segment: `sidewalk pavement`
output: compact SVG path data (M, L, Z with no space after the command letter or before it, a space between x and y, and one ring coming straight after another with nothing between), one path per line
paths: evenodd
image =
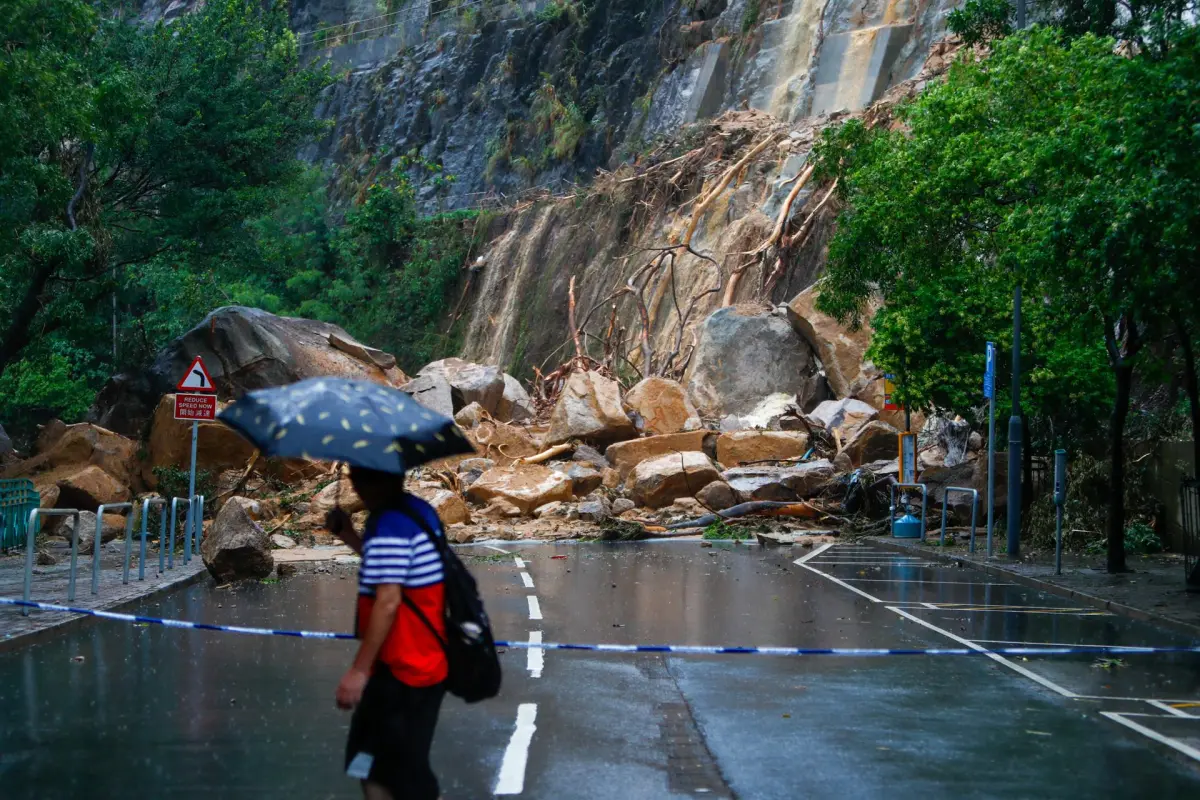
M969 554L966 542L938 547L936 533L931 532L927 542L883 536L869 539L891 549L907 552L918 552L924 557L961 563L998 575L1003 575L1015 582L1050 592L1130 617L1200 637L1200 593L1186 591L1183 558L1174 554L1130 555L1127 560L1131 573L1109 574L1104 569L1104 556L1063 555L1063 575L1055 575L1054 554L1031 553L1018 562L1010 561L1003 555L986 558L986 536L977 535L975 555Z

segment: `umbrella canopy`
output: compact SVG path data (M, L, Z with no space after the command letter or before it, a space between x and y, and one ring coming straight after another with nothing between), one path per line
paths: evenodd
M354 466L398 474L426 462L449 456L474 452L473 447L453 421L418 404L406 393L374 382L326 377L309 379L287 386L254 391L225 408L217 417L249 440L266 456L344 462Z

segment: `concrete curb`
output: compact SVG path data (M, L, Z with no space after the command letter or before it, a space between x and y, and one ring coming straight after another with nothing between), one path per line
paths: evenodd
M1030 577L994 564L975 561L967 557L938 552L884 538L869 537L868 540L886 549L907 554L917 553L930 559L976 569L1028 587L1044 591L1133 619L1153 624L1200 639L1200 627L1152 612L1120 603L1037 578Z
M10 652L58 635L69 629L88 623L104 622L104 620L81 614L73 614L69 617L40 629L5 638L0 637L0 653ZM119 601L111 605L98 607L97 610L117 611L151 598L157 597L194 584L209 576L208 569L201 569L193 574L168 583L161 584L140 595Z

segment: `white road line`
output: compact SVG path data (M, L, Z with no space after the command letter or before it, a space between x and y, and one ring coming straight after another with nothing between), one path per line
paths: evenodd
M966 581L962 582L944 581L934 581L919 579L864 578L844 578L849 582L873 582L896 583L919 583L939 586L952 585L983 586L1014 586L1018 584L1006 583L981 583Z
M534 584L533 580L531 576L528 572L521 572L520 574L523 583L525 587L530 589L534 588Z
M521 569L525 569L526 563L522 558L518 556L514 556L514 560L517 567Z
M1159 700L1165 703L1200 703L1200 699L1194 698L1189 699L1169 698L1156 698L1098 695L1076 695L1073 699L1081 701L1093 700L1094 701L1119 701L1142 702L1148 703L1154 700Z
M851 591L873 602L878 603L883 601L833 576L812 567L805 563L801 558L793 562L797 565L834 582Z
M540 678L544 667L544 650L540 648L531 648L527 650L527 668L533 678ZM530 631L529 643L534 644L540 644L543 640L541 631Z
M505 751L496 785L493 794L498 795L516 795L523 793L528 753L536 727L535 723L537 710L537 704L525 703L518 706L515 730Z
M969 640L965 639L917 617L895 606L888 606L888 609L909 620L936 632L964 646L982 653L993 660L1008 667L1022 675L1067 698L1074 698L1079 696L1036 673L1017 664Z
M1107 718L1125 726L1151 739L1174 749L1200 762L1200 750L1190 746L1178 740L1164 735L1130 719L1132 715L1120 712L1100 711L1099 713ZM1136 715L1140 716L1152 716L1150 715Z
M926 608L935 610L939 607L929 602L922 602L919 604Z
M483 545L488 549L507 555L511 555L511 551L508 551L501 548L490 545Z
M532 620L542 620L543 618L539 602L537 597L531 595L527 597L529 612L529 618Z
M798 564L802 564L835 546L833 542L828 542L813 548L810 553L809 553L794 562Z
M1050 648L1061 647L1086 648L1096 648L1119 647L1123 649L1130 649L1125 646L1117 645L1103 645L1079 643L1044 642L1031 642L1016 640L998 640L976 639L975 642L981 644L994 644L1019 647L1046 647ZM1142 649L1153 652L1153 648L1147 647L1136 647L1140 650Z
M933 568L950 568L945 566L926 561L918 562L897 562L863 561L823 560L812 563L817 563L834 566L839 565L867 566L888 567L910 567Z
M1147 700L1148 704L1164 711L1173 716L1191 719L1196 719L1198 718L1181 710L1173 707L1162 701L1158 700Z

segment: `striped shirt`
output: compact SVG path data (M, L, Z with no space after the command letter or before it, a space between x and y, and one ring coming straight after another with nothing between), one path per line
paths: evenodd
M437 535L442 535L440 522L434 509L416 496L404 495L404 511L389 509L374 513L367 522L360 569L356 632L361 636L368 626L373 610L377 585L400 585L405 602L398 610L390 632L379 653L379 660L389 668L398 680L411 686L431 686L444 680L449 668L440 639L445 637L444 608L444 578L441 557L425 528ZM408 603L416 606L436 631L436 636ZM424 528L414 520L413 515L425 522Z
M368 531L368 538L364 541L359 581L359 594L373 596L377 585L396 584L409 590L433 585L443 580L442 562L439 553L426 532L420 528L410 516L398 510L386 510L379 513ZM412 513L421 515L434 531L440 528L436 515L427 504L415 498L409 504ZM427 514L423 513L427 508L434 521L431 525Z

